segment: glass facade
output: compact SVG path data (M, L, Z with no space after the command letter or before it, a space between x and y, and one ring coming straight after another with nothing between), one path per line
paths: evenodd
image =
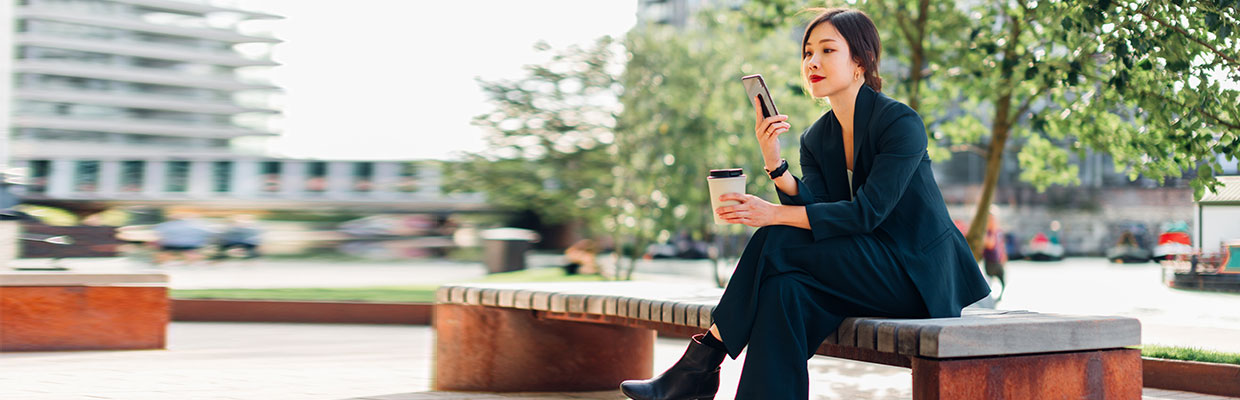
M358 162L353 164L353 180L352 189L356 192L369 192L373 189L374 175L374 163L370 162Z
M310 193L321 193L326 191L328 186L327 175L327 162L316 161L306 163L306 179L305 190Z
M120 184L119 191L129 193L141 192L144 186L147 162L139 160L121 161L121 166L119 184Z
M418 170L418 165L411 162L401 164L398 183L396 189L399 192L410 193L418 191L418 182L417 178Z
M51 170L51 164L50 160L31 160L29 163L29 179L27 183L27 191L30 193L46 193Z
M261 184L260 191L271 193L280 191L281 184L282 168L283 164L278 161L265 161L260 164Z
M190 161L168 161L166 165L165 192L172 193L183 193L188 191L190 174Z
M234 163L230 161L216 161L212 163L212 190L216 193L227 193L231 191L232 184L233 170Z
M96 160L82 160L75 163L73 186L75 191L80 192L94 192L98 191L100 172L100 162Z

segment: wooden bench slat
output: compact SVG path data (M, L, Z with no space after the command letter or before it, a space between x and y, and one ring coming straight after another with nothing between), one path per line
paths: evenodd
M665 323L676 323L676 301L668 301L663 303L658 309L663 311L663 317L657 319Z
M647 299L640 299L639 302L638 313L635 318L646 321L650 320L651 300Z
M531 309L541 311L548 311L550 308L550 301L551 293L547 292L540 292L534 292L531 299Z
M452 303L461 304L465 304L465 294L469 288L463 287L452 287L450 297Z
M688 305L684 303L676 303L673 307L673 319L672 323L675 325L683 326L687 325L686 316Z
M868 318L856 322L856 347L873 350L876 349L877 337L877 324L884 319L878 318Z
M897 342L898 351L901 355L918 356L921 354L921 332L922 326L916 325L901 325L897 327L898 343Z
M556 312L567 312L568 308L568 295L564 294L553 294L549 299L550 306L549 311Z
M526 290L517 290L514 295L513 307L519 309L523 309L527 310L532 309L532 302L533 292Z
M465 293L465 303L475 305L481 304L481 296L482 288L472 287L468 287Z
M701 305L698 313L699 319L698 328L708 329L713 323L713 319L712 314L715 308L715 305Z
M685 326L697 326L699 323L699 316L700 306L695 304L686 304L686 309Z
M604 298L604 309L603 314L610 316L619 316L618 307L619 299L609 296Z
M586 309L581 312L590 313L593 315L599 316L603 315L603 304L606 299L602 296L595 296L591 295L582 297L582 303L583 301Z
M839 343L837 344L852 347L856 347L856 325L858 318L845 318L837 330Z
M485 306L498 306L498 301L499 289L483 289L481 294L481 298L480 303Z
M516 290L510 289L502 289L504 290L499 290L498 295L497 306L502 307L514 307L515 301L515 296Z
M640 299L633 298L629 298L627 304L627 311L625 316L629 318L638 319L639 317Z

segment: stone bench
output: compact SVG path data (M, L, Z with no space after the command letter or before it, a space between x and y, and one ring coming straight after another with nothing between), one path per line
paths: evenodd
M565 283L456 284L438 288L433 320L436 333L434 389L496 392L615 390L621 380L652 377L655 331L683 335L700 332L712 325L711 314L723 291L719 288L648 282L575 282ZM913 319L849 318L817 349L819 355L911 368L914 399L1017 399L1030 398L1141 399L1142 385L1140 350L1125 348L1140 344L1140 322L1132 318L1043 314L1030 311L966 310L961 318Z
M0 272L0 351L103 350L130 349L165 349L166 328L170 317L169 301L167 296L168 276L163 274L109 274Z

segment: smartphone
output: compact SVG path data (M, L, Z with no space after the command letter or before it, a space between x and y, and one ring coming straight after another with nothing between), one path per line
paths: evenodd
M768 89L761 75L755 74L742 77L741 79L752 105L755 96L759 98L757 106L760 106L763 114L763 118L768 118L775 115L780 115L771 97Z

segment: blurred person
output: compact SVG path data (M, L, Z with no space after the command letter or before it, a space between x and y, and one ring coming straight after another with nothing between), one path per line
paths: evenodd
M753 106L758 119L755 131L768 175L774 182L781 205L773 204L750 194L728 193L718 199L740 203L714 210L724 221L760 228L752 235L712 316L714 323L709 330L693 336L682 358L655 379L622 381L621 390L635 400L713 398L719 386L719 366L727 355L735 359L744 348L748 348L736 394L737 399L808 399L809 379L807 361L846 317L934 318L958 317L966 306L986 297L990 290L964 238L951 221L931 169L924 122L914 110L880 93L882 82L878 75L881 48L875 24L861 11L835 8L823 11L808 24L799 45L802 50L801 71L812 98L827 99L832 107L801 135L800 164L804 176L799 179L787 173L787 162L781 159L778 136L792 128L786 115L763 116L757 100Z
M599 251L597 244L592 239L582 239L566 249L565 256L568 263L562 267L565 271L567 275L572 275L581 274L586 275L599 274L596 258Z
M230 225L217 237L218 247L216 253L211 259L221 260L230 258L228 252L234 249L239 249L244 252L243 259L254 259L260 256L258 249L261 244L261 238L262 232L257 226L256 218L252 215L246 214L237 214L230 219Z
M1005 275L1005 265L1008 260L1006 238L1001 227L999 219L999 209L997 205L992 204L989 211L983 254L984 266L986 275L997 278L1000 283L1001 289L996 301L1000 300L1006 288Z
M188 263L202 260L205 256L200 252L209 242L214 234L205 224L198 220L195 215L187 213L177 213L169 216L168 220L154 226L154 230L158 237L157 242L158 250L153 258L153 263L159 265L169 261L174 258L179 258Z

